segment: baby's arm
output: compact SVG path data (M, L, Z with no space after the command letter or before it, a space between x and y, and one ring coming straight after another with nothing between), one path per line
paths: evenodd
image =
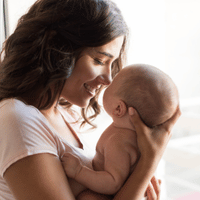
M118 140L114 138L107 142L104 151L105 164L104 162L104 171L95 171L85 166L83 166L79 158L69 153L65 154L66 155L62 158L63 166L65 170L67 175L71 178L73 178L80 183L86 187L96 192L104 194L113 194L117 192L120 188L126 179L129 174L130 170L130 166L135 162L137 158L137 154L135 149L129 148L129 144L121 144L121 141Z

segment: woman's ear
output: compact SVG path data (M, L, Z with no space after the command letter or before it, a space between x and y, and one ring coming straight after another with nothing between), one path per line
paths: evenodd
M124 101L123 100L119 100L116 105L113 112L113 115L120 118L121 117L122 117L126 114L127 110L127 107Z

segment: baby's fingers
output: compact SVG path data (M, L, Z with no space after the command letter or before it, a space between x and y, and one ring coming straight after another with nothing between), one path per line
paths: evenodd
M67 159L73 157L74 157L76 156L71 153L68 152L64 153L64 154L61 158L62 162L63 161Z
M63 163L67 163L68 165L75 166L79 164L80 162L80 158L77 156L71 153L68 152L66 153L62 156L61 160Z

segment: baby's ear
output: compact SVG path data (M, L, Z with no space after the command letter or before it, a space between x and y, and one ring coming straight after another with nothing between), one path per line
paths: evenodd
M113 115L120 118L121 117L122 117L126 114L127 110L127 107L124 101L120 100L119 100L116 105L113 112Z

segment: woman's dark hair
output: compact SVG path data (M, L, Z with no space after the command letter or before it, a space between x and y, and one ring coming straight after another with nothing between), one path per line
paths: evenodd
M28 104L33 105L39 109L46 109L52 106L56 99L60 105L72 106L71 104L59 98L64 85L65 81L70 75L77 59L82 50L87 47L95 47L103 45L111 41L119 36L124 36L124 41L119 58L113 63L112 70L112 76L116 75L122 67L123 56L125 52L125 46L127 38L128 30L120 11L114 3L108 0L37 0L25 15L20 18L13 34L5 41L3 49L1 53L0 70L0 101L6 98L18 98L25 101ZM89 120L96 117L100 112L100 107L98 103L98 99L99 93L102 88L100 88L95 97L91 99L88 107L82 109L82 115L85 121L91 124ZM91 107L95 113L89 117L85 115Z

